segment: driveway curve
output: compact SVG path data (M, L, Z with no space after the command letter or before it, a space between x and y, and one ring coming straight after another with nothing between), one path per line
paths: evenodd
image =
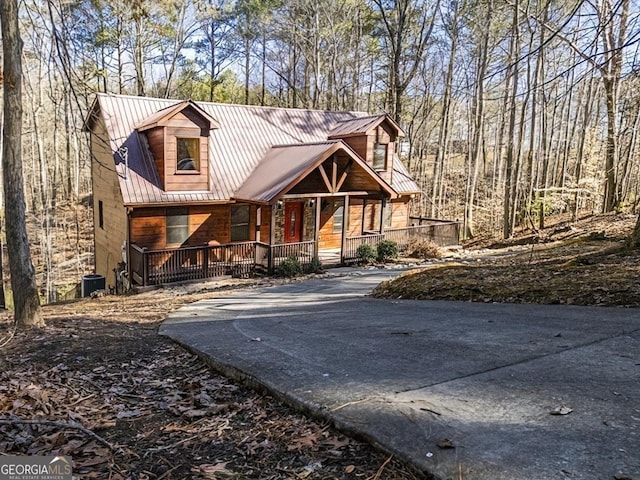
M332 421L337 427L366 439L410 463L429 476L440 479L520 480L575 479L640 479L640 310L616 308L467 303L463 302L384 300L366 296L378 283L399 274L397 270L350 270L298 283L238 291L188 305L172 313L161 326L160 333L186 346L224 374L262 387L304 411Z

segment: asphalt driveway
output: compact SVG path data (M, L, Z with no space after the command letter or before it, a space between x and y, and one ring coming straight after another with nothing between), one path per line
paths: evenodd
M640 310L615 308L464 303L458 302L382 300L365 296L376 284L399 273L387 270L355 270L336 276L268 288L239 291L218 298L196 302L169 315L159 332L189 347L226 374L266 388L279 397L312 414L330 419L339 427L366 438L435 477L445 479L581 479L640 479Z

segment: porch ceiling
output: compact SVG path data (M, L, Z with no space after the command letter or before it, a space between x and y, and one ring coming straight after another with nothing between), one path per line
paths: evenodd
M339 152L340 156L344 157L357 166L358 173L367 177L370 184L393 198L397 197L398 193L342 141L337 140L308 144L286 145L272 147L248 178L235 193L234 199L265 203L270 203L290 191L334 154ZM339 187L345 183L345 179L341 179L342 174L349 175L343 171L338 176L331 171L324 170L327 178L323 185L325 193L331 187L336 188L335 194L341 191Z

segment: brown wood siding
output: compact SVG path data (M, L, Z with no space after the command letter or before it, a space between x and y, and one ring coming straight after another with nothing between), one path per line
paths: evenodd
M136 244L141 247L145 247L151 250L166 248L166 208L139 208L133 210L130 215L130 234L131 242Z
M391 202L392 213L391 214L391 225L385 226L385 229L392 228L403 228L409 226L409 197L403 197ZM379 231L380 227L381 201L377 200L370 200L367 204L365 214L365 221L364 230L371 231Z
M410 197L403 197L399 199L392 202L392 223L391 228L403 228L409 226L409 205Z
M362 234L362 214L364 205L364 201L360 199L350 199L349 216L348 232L348 236L358 236Z
M261 206L261 214L260 237L260 241L269 245L270 241L271 219L272 207L270 206Z
M198 137L200 129L188 129L184 132L180 129L168 128L165 143L165 191L203 191L209 189L208 172L208 139L205 137L200 137L200 169L198 172L186 171L177 171L177 164L176 137Z
M165 131L164 127L158 127L145 132L150 149L153 156L160 179L161 184L160 187L164 189L165 161L165 152L164 145Z
M334 214L337 208L343 204L342 199L334 199L330 200L326 200L329 202L326 207L321 210L320 221L319 244L319 249L341 248L342 236L341 231L334 232Z
M368 155L369 148L366 134L361 136L357 136L344 138L343 141L351 147L360 157L364 159L370 163L367 159L371 159L373 157Z
M196 246L214 242L222 244L230 242L231 228L231 205L215 205L213 206L196 206L188 207L189 223L189 238L185 244L187 246ZM167 248L166 239L166 220L167 208L140 208L133 211L131 215L131 241L142 247L150 249L158 249ZM256 218L256 206L251 206L250 217L250 241L255 240ZM268 225L264 226L264 213L261 235L268 235Z
M105 277L107 286L115 286L115 279L113 270L122 259L122 247L127 239L127 219L113 157L111 152L104 122L101 118L95 125L90 136L92 156L92 163L91 167L93 190L94 236L95 272ZM103 228L99 227L99 202L102 202Z
M364 231L379 231L380 221L380 201L376 200L368 201L366 208L365 214L365 218Z
M197 127L200 131L199 135L207 136L209 132L209 122L198 113L189 108L179 112L167 121L167 125L171 127L181 128L190 128Z

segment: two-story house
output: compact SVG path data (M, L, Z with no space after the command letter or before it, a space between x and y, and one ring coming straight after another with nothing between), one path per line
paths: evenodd
M423 227L409 227L409 204L419 189L396 153L398 141L404 134L398 125L385 114L371 116L360 112L337 112L235 105L99 94L92 105L86 123L91 141L96 273L106 276L108 285L115 285L119 270L131 284L151 284L210 277L259 267L272 272L282 260L293 255L305 266L314 259L327 260L332 256L342 263L355 259L358 244L378 242L388 232L411 229L413 234Z

